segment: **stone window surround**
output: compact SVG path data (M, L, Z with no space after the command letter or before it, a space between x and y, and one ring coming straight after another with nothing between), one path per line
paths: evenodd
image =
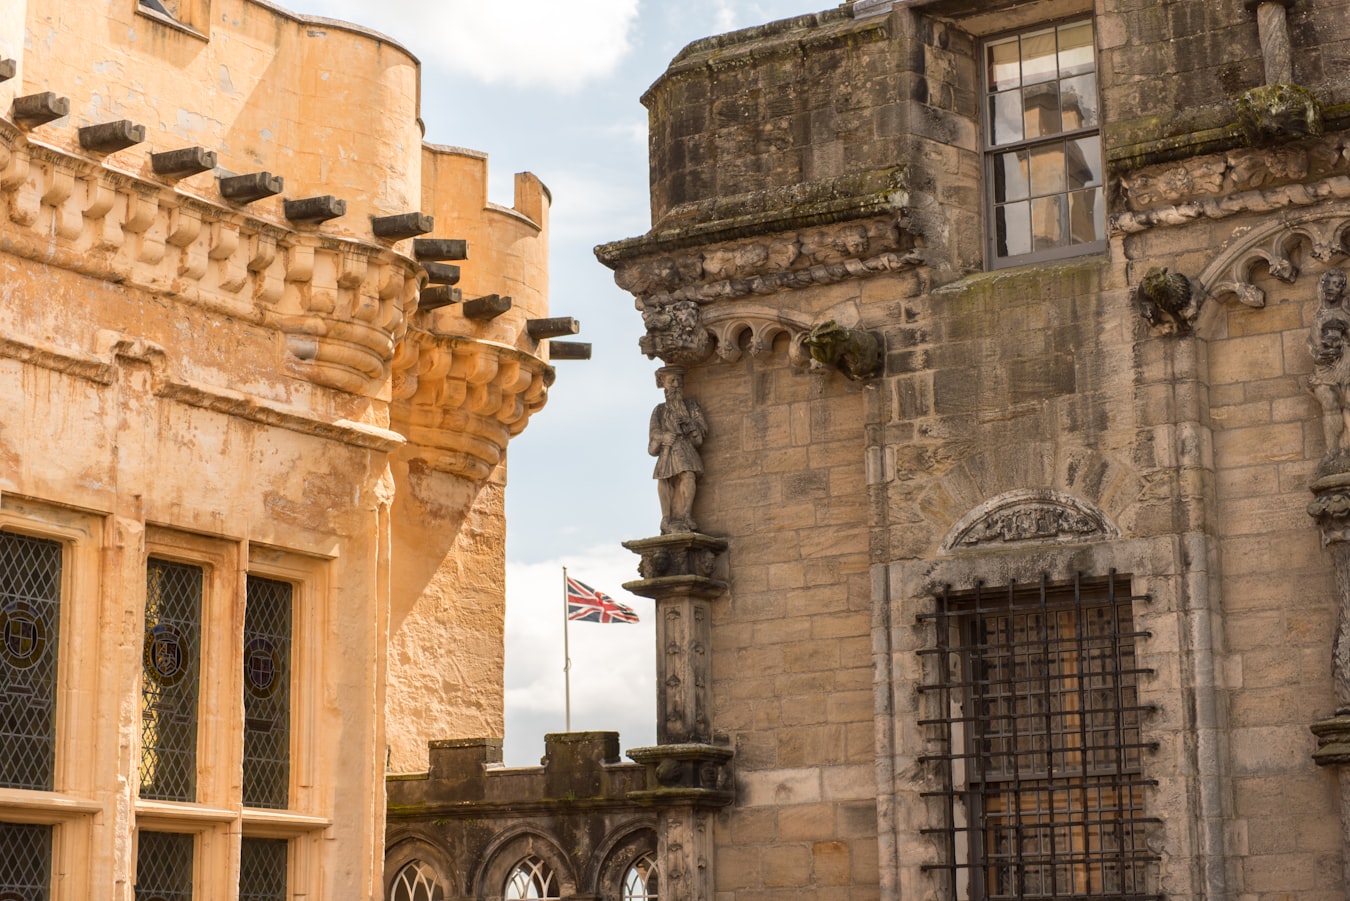
M1098 137L1098 168L1101 174L1101 183L1098 187L1100 203L1106 204L1105 158L1100 145L1102 126L1099 80L1094 77L1098 95L1098 119L1095 127L1059 131L996 145L991 142L988 102L994 92L989 84L985 60L986 47L1003 39L1028 33L1086 21L1092 24L1093 76L1098 76L1100 55L1097 48L1097 22L1089 9L1083 14L1049 18L1017 27L979 35L976 44L976 63L979 82L979 108L976 115L983 165L986 269L992 270L1104 253L1108 243L1105 231L1097 241L1066 245L1050 249L998 257L996 252L994 178L994 159L998 154L1020 149L1028 150L1051 143L1060 135L1070 135L1074 138ZM1058 196L1067 199L1072 192L1067 185L1064 191L1044 196Z
M95 800L91 768L86 766L76 724L94 715L87 699L93 697L96 672L81 662L97 651L88 637L97 633L98 613L97 605L68 603L68 599L96 595L103 530L102 518L6 494L0 497L0 529L61 543L63 555L57 681L56 748L53 792L0 787L0 821L54 826L52 874L62 873L63 886L53 885L52 901L90 897L88 873L78 864L90 857L94 816L103 812L103 805Z
M917 622L916 615L936 610L936 596L946 584L961 590L979 581L991 586L1036 582L1044 572L1052 583L1069 581L1077 571L1092 577L1113 570L1130 580L1133 595L1152 597L1150 604L1134 604L1135 629L1152 634L1136 642L1138 666L1155 669L1155 674L1138 679L1139 702L1159 708L1142 722L1141 740L1159 743L1159 752L1144 754L1143 776L1159 783L1144 792L1144 811L1174 809L1179 797L1197 822L1192 830L1180 817L1149 827L1147 846L1164 849L1166 863L1155 871L1169 896L1221 897L1225 892L1223 796L1226 773L1217 746L1217 679L1213 641L1217 601L1209 592L1207 562L1216 552L1212 541L1198 535L1095 542L1028 542L1012 549L955 551L933 560L899 561L874 567L874 591L877 597L874 642L878 671L879 803L882 890L921 895L939 884L920 865L937 862L934 846L920 830L941 825L923 792L939 786L931 765L917 762L934 747L918 722L930 713L913 687L926 679L918 649L936 646L932 623Z
M217 761L217 766L200 767L196 803L135 800L136 828L195 834L194 887L224 885L239 853L239 836L290 839L288 893L306 893L322 879L320 833L332 823L317 806L320 801L312 791L317 708L320 700L322 640L327 631L325 598L328 593L324 561L291 552L250 543L211 538L156 526L147 526L145 556L203 567L203 583L199 710L215 710L221 714L199 719L198 761ZM234 775L242 772L243 610L246 577L251 574L291 583L294 587L291 698L291 785L289 806L285 811L241 808ZM239 722L237 733L222 724Z

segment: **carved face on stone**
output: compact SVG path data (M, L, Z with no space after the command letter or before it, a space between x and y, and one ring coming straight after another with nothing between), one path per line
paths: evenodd
M1319 296L1323 304L1327 306L1332 306L1337 304L1344 294L1347 283L1347 277L1345 272L1338 268L1331 268L1324 272L1319 281Z

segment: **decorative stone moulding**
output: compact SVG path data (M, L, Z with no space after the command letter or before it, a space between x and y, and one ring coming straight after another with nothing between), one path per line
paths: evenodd
M950 529L940 548L945 552L981 547L1030 542L1057 543L1102 540L1118 537L1119 533L1100 509L1082 499L1050 489L1021 489L1006 493L983 503L967 514Z
M103 166L99 161L71 155L33 141L11 123L0 121L0 215L7 224L0 231L0 251L220 310L241 319L278 328L285 336L289 367L299 376L325 388L366 395L377 394L388 380L395 347L416 304L419 272L415 263L385 247L325 235L305 234L175 190L173 186Z
M1341 202L1287 215L1254 228L1244 234L1241 239L1214 259L1198 278L1202 296L1219 300L1233 298L1247 306L1258 308L1265 306L1265 293L1254 284L1256 273L1263 269L1280 281L1293 284L1299 274L1297 250L1302 246L1314 260L1327 264L1345 255L1347 232L1350 227L1350 203Z
M674 589L686 588L697 597L717 597L726 590L727 584L716 577L717 559L729 546L725 540L697 532L685 532L623 542L622 546L639 555L640 559L638 569L641 580L623 584L624 589L647 598Z
M400 344L394 364L393 399L390 412L392 426L407 437L416 454L437 469L473 479L485 479L502 459L509 439L524 430L530 417L543 407L555 375L553 368L537 357L505 345L465 337L436 334L413 327Z

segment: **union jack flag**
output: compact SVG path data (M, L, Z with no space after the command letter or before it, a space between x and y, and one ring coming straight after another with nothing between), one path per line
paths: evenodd
M628 607L615 601L610 597L571 577L566 577L566 595L568 620L601 623L635 623L639 621L636 612Z

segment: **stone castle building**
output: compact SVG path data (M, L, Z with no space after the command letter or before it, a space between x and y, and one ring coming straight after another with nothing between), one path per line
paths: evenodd
M422 143L418 61L392 40L347 24L293 15L261 0L113 0L94 4L11 0L0 6L0 898L29 900L383 899L385 771L425 768L427 740L502 733L504 449L545 401L554 375L548 338L575 331L575 323L547 318L548 190L529 173L516 176L514 207L488 204L483 154ZM457 667L442 665L449 635Z
M690 44L643 97L651 119L651 231L596 251L636 299L670 404L685 408L683 432L653 423L653 448L702 439L692 523L631 544L658 609L659 747L638 752L652 785L689 792L730 787L730 804L654 805L662 901L1043 899L1341 901L1350 895L1350 487L1347 227L1350 223L1350 12L1333 0L1030 0L856 0L838 8Z

